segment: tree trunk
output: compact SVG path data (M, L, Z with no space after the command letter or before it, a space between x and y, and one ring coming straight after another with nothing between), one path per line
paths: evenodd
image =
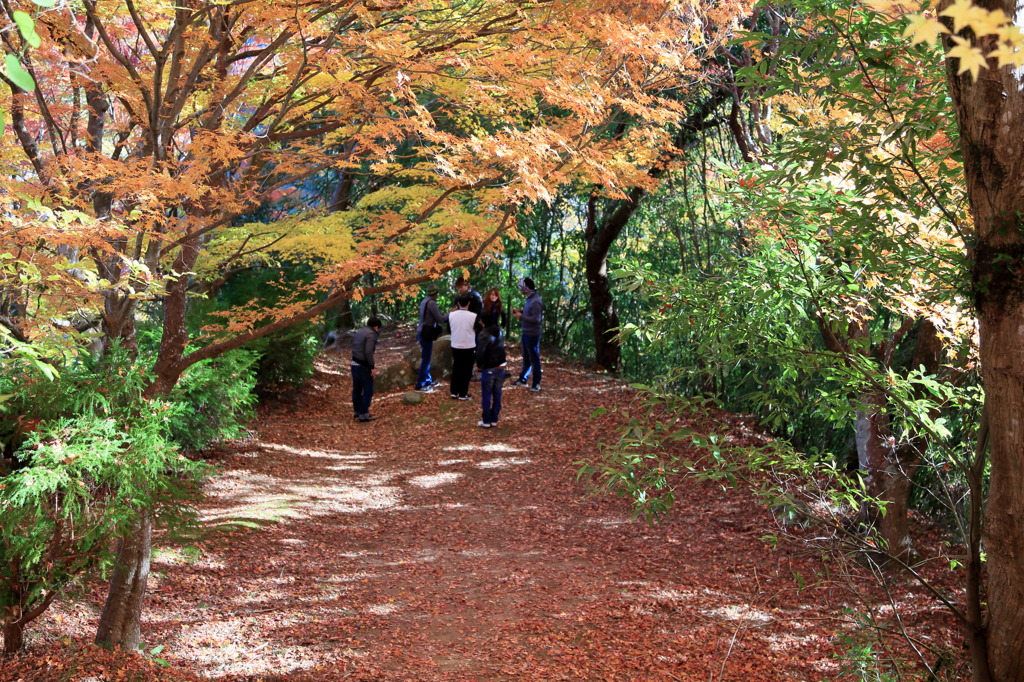
M14 623L4 624L2 631L4 640L4 645L3 652L8 655L13 654L20 650L24 644L24 625L19 622Z
M621 358L621 347L615 336L615 330L619 324L607 271L607 261L612 245L622 231L637 208L646 191L640 188L633 188L627 201L618 202L616 209L599 221L597 214L597 196L592 194L587 205L585 268L589 291L594 330L595 360L598 365L611 372L618 371Z
M911 548L907 514L910 488L916 464L908 471L898 457L892 442L887 397L884 389L877 389L861 396L862 408L856 413L855 434L859 465L864 477L865 490L868 495L878 501L878 505L868 504L861 510L864 521L875 527L886 544L886 552L893 556L905 556Z
M140 640L140 623L150 566L152 521L149 510L142 510L136 522L119 541L115 569L95 640L97 644L110 648L117 646L130 651L138 650Z
M106 343L103 348L104 352L108 351L112 342L120 339L123 348L134 356L137 352L136 328L134 315L137 301L115 291L109 291L104 293L104 310L102 318L102 329Z
M958 124L968 195L974 220L974 237L968 244L973 262L973 287L979 324L980 351L990 447L990 489L985 507L983 538L987 554L988 596L987 658L988 672L979 661L975 666L975 679L984 679L987 674L1000 682L1024 682L1024 447L1024 336L1024 209L1024 93L1021 70L997 66L992 58L974 81L968 73L958 74L960 59L948 59L947 74ZM1000 9L1019 24L1023 23L1017 0L979 0L976 4L990 10Z

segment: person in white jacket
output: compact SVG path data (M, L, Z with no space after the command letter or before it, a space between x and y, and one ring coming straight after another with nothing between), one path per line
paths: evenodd
M448 319L451 329L451 345L453 357L453 365L451 377L451 397L463 400L469 400L469 385L471 380L475 358L476 338L475 326L477 318L477 314L469 310L471 301L470 297L463 295L457 301L457 309L449 313Z

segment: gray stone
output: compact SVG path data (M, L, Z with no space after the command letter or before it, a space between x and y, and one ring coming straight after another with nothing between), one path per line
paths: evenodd
M380 369L376 375L374 388L376 392L385 393L395 391L409 386L416 380L416 372L411 366L404 362L399 362L384 368Z
M431 359L431 375L435 380L450 376L452 365L451 339L449 335L445 335L434 341ZM417 347L407 352L403 359L405 364L409 365L417 376L420 368L421 351L417 344Z
M415 405L423 403L425 400L425 395L415 391L408 391L403 394L402 403L409 405Z
M450 335L446 335L441 337L434 342L431 363L431 374L435 380L441 377L449 377L451 373L453 358Z

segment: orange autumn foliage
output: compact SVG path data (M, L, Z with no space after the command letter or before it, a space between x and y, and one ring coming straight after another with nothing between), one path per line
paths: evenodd
M750 2L585 2L574 0L436 2L432 0L249 2L87 0L73 7L46 9L24 0L9 7L33 14L42 45L33 48L14 32L7 47L38 85L31 93L8 80L10 130L0 140L5 247L22 261L40 263L62 283L33 286L41 298L24 297L17 326L25 335L46 334L52 319L83 309L102 310L104 336L132 340L134 305L144 297L163 301L164 339L155 390L165 390L190 364L316 314L342 298L363 295L357 285L363 273L376 273L379 290L401 290L486 256L515 234L515 211L523 203L546 200L567 183L601 184L611 196L652 181L645 171L670 139L672 125L685 110L685 93L702 84L701 58L723 45ZM320 271L312 287L331 294L315 307L298 296L280 309L232 315L232 336L188 355L183 319L186 297L205 281L277 247L312 253ZM300 184L312 177L353 179L369 190L329 216L318 198L306 195ZM240 225L240 218L269 205L278 221ZM10 297L19 273L10 270L0 284ZM624 120L647 124L619 127Z

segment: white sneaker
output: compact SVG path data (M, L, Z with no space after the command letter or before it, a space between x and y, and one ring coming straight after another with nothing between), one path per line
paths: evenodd
M491 428L492 424L485 422L481 420L482 421L478 421L477 426L483 428Z
M497 422L493 422L488 425L491 427L497 427L498 423Z
M422 386L424 387L416 388L415 390L416 392L423 393L430 393L434 392L434 388L431 386Z

